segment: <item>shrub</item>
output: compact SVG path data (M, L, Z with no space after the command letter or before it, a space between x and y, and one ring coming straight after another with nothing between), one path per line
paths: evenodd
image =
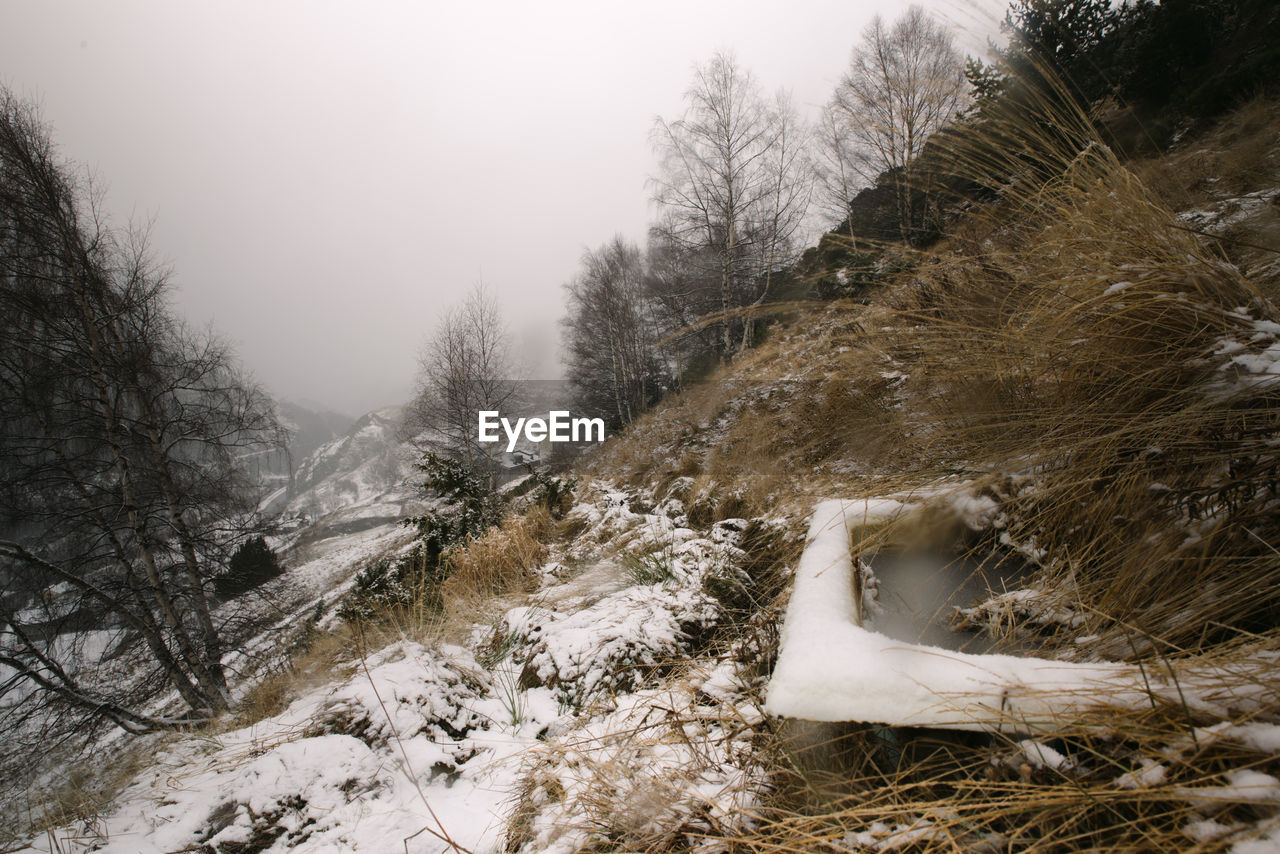
M224 599L230 598L244 593L280 575L283 571L274 552L267 544L264 537L260 535L251 538L239 546L230 560L227 572L214 580L215 592Z
M412 608L438 612L440 607L439 586L441 579L441 568L439 562L431 557L425 548L418 544L405 555L397 557L382 557L357 572L353 585L338 610L339 617L347 622L368 622Z
M479 536L500 519L503 507L503 497L491 490L486 481L458 461L438 454L427 452L415 466L427 476L426 488L444 499L445 507L441 511L407 518L401 524L416 528L428 561L434 563L451 547L471 537Z

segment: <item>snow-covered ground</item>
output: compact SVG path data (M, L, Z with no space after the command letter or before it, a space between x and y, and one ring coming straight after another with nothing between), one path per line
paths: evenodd
M733 591L748 585L741 518L693 530L679 501L656 502L597 483L584 487L566 525L582 532L547 555L538 590L503 600L498 610L447 636L394 637L382 647L344 657L325 683L303 691L282 711L250 726L169 737L141 773L91 825L63 826L29 842L26 852L339 852L497 852L570 854L608 844L619 850L726 851L724 837L750 832L776 781L759 748L772 730L766 713L808 719L1005 729L990 751L993 773L1081 775L1097 760L1054 738L1053 721L1092 704L1147 703L1157 694L1222 723L1197 728L1153 754L1125 753L1103 783L1119 793L1162 789L1189 806L1183 830L1189 842L1239 838L1238 851L1266 850L1279 837L1280 781L1265 769L1243 764L1193 786L1175 782L1188 760L1218 742L1265 754L1280 752L1280 727L1249 715L1268 700L1269 682L1236 679L1208 665L1167 675L1127 665L966 654L891 639L874 632L875 584L855 586L852 532L940 503L970 529L999 525L999 506L960 487L882 499L825 502L816 507L784 623L780 657L762 705L761 649L740 630L725 631ZM313 544L313 558L295 569L294 619L321 598L329 610L359 564L403 546L400 529L384 528ZM839 850L897 850L946 840L945 816L921 816L917 821L867 823L830 842ZM1256 805L1260 824L1230 823L1218 804ZM1234 667L1274 670L1279 656L1264 651ZM1034 590L1005 593L1014 602L1039 608Z
M496 620L477 624L461 642L401 640L340 665L330 682L298 696L284 711L250 726L222 733L206 732L173 738L94 826L65 826L29 843L28 851L172 852L177 851L413 851L577 851L604 832L604 815L639 838L674 833L695 834L742 823L764 782L750 748L754 727L764 719L732 664L712 656L709 642L726 609L710 590L740 582L739 519L699 535L677 515L632 512L624 494L597 486L594 500L571 511L587 529L574 554L560 554L543 568L543 588ZM395 545L394 531L380 530L353 536L292 573L305 589L330 589L360 561Z

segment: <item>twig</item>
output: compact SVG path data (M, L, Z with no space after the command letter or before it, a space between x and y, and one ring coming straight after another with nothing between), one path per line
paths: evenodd
M444 842L457 854L475 854L469 850L460 846L452 839L430 804L418 780L398 732L368 668L364 645L362 641L359 651L361 666L387 721L401 754L405 773L415 788L427 811L439 830L433 830L428 825L405 840L407 851L407 840L425 831ZM363 632L360 637L363 641Z

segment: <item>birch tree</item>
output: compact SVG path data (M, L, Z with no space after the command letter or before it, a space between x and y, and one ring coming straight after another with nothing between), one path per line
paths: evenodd
M860 167L858 154L854 147L853 138L846 130L844 120L833 101L823 108L814 136L815 143L814 169L818 194L822 210L835 222L847 221L850 240L854 239L852 199L865 184L864 169Z
M799 123L784 97L769 103L751 74L739 68L733 56L720 53L705 64L695 67L693 85L685 94L686 110L676 121L657 120L652 138L660 161L659 175L653 181L660 212L658 228L665 240L688 249L696 258L712 258L719 303L720 349L726 358L734 351L735 309L760 301L767 295L771 271L802 219L808 198L806 170L799 169L801 149Z
M491 490L496 482L495 445L478 442L478 413L482 410L499 411L514 402L517 389L509 346L509 334L497 302L483 284L476 284L462 303L453 307L442 317L419 355L418 389L409 416L410 429L424 448L458 457L470 472L484 479Z
M797 260L797 248L804 244L802 231L809 209L813 188L813 170L809 159L810 133L801 121L788 95L780 92L776 95L767 117L771 126L769 146L765 150L761 164L762 191L758 203L752 213L749 244L754 254L752 274L747 278L748 290L743 301L743 305L758 306L769 297L777 274ZM753 339L754 317L748 313L743 316L743 331L740 349L746 349Z
M644 262L639 249L617 236L611 242L583 254L580 274L566 286L568 316L565 321L565 343L568 377L585 411L605 417L616 429L632 422L651 404L662 389L662 372L657 346L658 336L646 289Z
M257 489L244 464L248 455L284 443L271 400L239 372L227 349L209 334L195 334L173 319L166 304L167 276L152 261L144 237L108 228L93 197L57 157L48 132L29 105L0 90L0 470L0 661L6 675L0 691L14 716L40 713L42 698L136 731L176 723L175 719L141 709L150 692L172 690L188 708L183 719L209 717L231 706L212 582L232 547L254 526ZM110 681L100 677L105 654L131 661L131 670ZM82 641L90 630L110 641L88 656Z
M841 177L827 186L848 193L847 171L855 172L868 187L886 175L894 190L901 238L910 243L919 219L915 193L928 190L917 182L914 166L930 137L952 119L961 105L965 90L962 61L946 28L917 6L912 6L890 26L877 15L864 32L830 104L822 138L827 161Z

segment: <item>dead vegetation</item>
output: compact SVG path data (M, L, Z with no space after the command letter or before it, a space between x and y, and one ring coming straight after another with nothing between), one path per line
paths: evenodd
M493 598L516 592L529 592L537 583L534 571L545 559L547 552L545 543L553 531L555 521L545 509L536 506L521 514L511 516L502 524L452 550L444 556L445 578L440 588L446 614L473 619L477 608Z
M1170 210L1271 186L1276 180L1276 102L1257 100L1235 112L1218 130L1167 159L1126 166L1098 141L1084 115L1046 99L1039 115L990 116L982 134L956 145L952 168L998 196L902 278L881 305L828 304L782 324L760 349L646 417L593 461L593 471L683 502L701 520L724 518L723 502L742 514L797 513L816 496L885 494L946 478L969 480L1001 502L999 531L971 546L1031 557L1038 568L1037 584L1071 604L1083 621L1064 627L1026 626L1026 614L1007 613L1053 655L1222 666L1225 682L1257 690L1249 721L1199 718L1176 704L1112 709L1089 720L1065 722L1060 736L1040 746L1012 735L967 739L858 726L816 751L836 758L825 779L800 763L785 737L760 747L777 786L752 831L721 837L730 850L1219 850L1268 832L1277 762L1274 746L1250 741L1248 723L1273 723L1280 711L1280 687L1268 662L1280 613L1280 327L1269 280L1257 261L1190 227Z
M110 812L116 798L150 762L154 744L135 745L116 751L113 762L107 769L92 769L81 766L69 766L38 789L26 792L26 804L7 804L7 813L25 823L26 837L42 836L53 851L76 850L70 846L97 838L104 819ZM5 846L4 850L20 850L15 845L24 839L17 826L0 830L0 844ZM151 737L158 743L173 737L167 735Z
M288 657L280 663L277 669L251 685L237 704L236 713L218 724L218 729L234 729L244 727L279 714L294 700L309 690L328 682L342 663L354 661L361 639L359 628L341 624L327 631L312 631L302 638Z
M1206 133L1178 143L1166 154L1142 158L1129 165L1133 172L1172 210L1185 210L1204 205L1226 194L1242 194L1273 187L1280 172L1280 162L1277 158L1277 148L1280 143L1280 105L1273 97L1259 96L1238 107Z
M1271 788L1280 758L1260 734L1269 728L1249 721L1192 717L1177 703L1153 703L1146 708L1115 707L1064 725L1052 738L1003 733L984 736L854 725L827 728L804 749L827 758L826 767L802 754L778 765L776 799L762 811L760 830L725 841L734 849L767 852L871 850L1058 851L1179 850L1218 851L1268 832L1274 794ZM1265 680L1272 703L1280 697L1275 673L1259 672L1249 677Z

